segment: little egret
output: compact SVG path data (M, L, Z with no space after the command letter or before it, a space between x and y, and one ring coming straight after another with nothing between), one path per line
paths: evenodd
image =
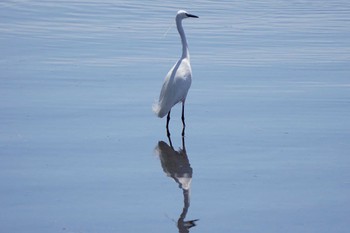
M182 136L184 136L185 132L185 128L184 107L187 94L189 89L191 85L191 81L192 73L190 63L190 57L186 38L182 24L182 20L189 17L198 18L198 16L193 15L183 10L178 11L175 19L176 23L177 29L180 35L182 44L182 55L181 57L170 70L166 76L162 87L158 102L153 105L153 110L159 118L163 118L167 113L167 121L166 126L168 137L170 134L169 129L169 125L171 108L178 103L182 101L182 121L183 125Z

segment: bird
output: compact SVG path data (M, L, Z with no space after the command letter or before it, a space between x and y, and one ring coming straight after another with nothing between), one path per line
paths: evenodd
M183 194L183 202L184 204L182 212L179 217L177 222L177 226L180 233L188 233L190 228L196 226L198 219L189 220L185 220L190 206L190 196L191 186L193 171L186 151L185 144L185 139L186 138L182 137L182 148L179 148L179 150L175 150L171 142L170 135L168 138L170 145L163 141L159 141L155 149L156 153L159 157L163 171L167 176L172 178L179 186L182 190Z
M182 101L182 117L181 117L183 125L182 136L186 135L185 134L185 126L184 107L189 88L190 88L192 80L192 72L190 62L190 56L187 42L184 30L182 24L182 20L188 18L200 18L197 16L189 13L184 10L179 10L176 15L175 20L178 32L180 36L182 45L182 53L181 57L170 70L167 74L164 80L161 90L160 94L159 99L153 106L153 110L158 117L162 118L167 114L167 124L166 122L167 135L170 136L169 125L170 117L170 113L173 106Z

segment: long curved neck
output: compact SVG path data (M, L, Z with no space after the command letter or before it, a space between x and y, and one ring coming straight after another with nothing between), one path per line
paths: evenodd
M180 35L182 44L182 58L189 58L189 52L186 38L183 27L182 26L182 20L177 18L176 21L177 29Z

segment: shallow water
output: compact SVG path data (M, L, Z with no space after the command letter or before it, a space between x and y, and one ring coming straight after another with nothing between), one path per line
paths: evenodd
M268 1L230 2L196 1L172 3L161 1L72 1L1 1L0 6L0 112L0 157L0 232L188 232L322 232L347 232L349 227L350 162L348 157L350 132L350 41L350 4L346 1ZM151 111L152 103L158 96L164 75L180 55L180 44L174 21L175 12L182 7L201 18L185 20L184 25L190 46L191 60L194 77L186 105L186 135L184 143L181 138L180 106L172 111L171 129L173 150L169 145L165 130L165 119L157 119Z

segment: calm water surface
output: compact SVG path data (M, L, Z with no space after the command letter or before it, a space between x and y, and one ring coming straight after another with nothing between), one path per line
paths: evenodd
M350 162L348 157L350 132L350 3L344 0L334 1L176 1L79 1L13 1L5 0L0 2L0 160L0 232L262 232L347 232L350 226ZM151 111L152 104L158 96L164 76L179 56L182 49L173 20L178 9L186 9L201 18L185 20L184 25L190 47L194 79L187 101L186 116L187 126L185 140L181 138L181 110L178 106L172 111L171 132L172 148L165 132L165 119L157 119Z

